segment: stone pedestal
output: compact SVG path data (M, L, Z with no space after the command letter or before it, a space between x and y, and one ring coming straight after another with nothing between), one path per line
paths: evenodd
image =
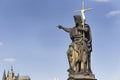
M67 80L96 80L98 79L93 79L81 78L77 79L79 78L70 78Z
M73 79L76 80L98 80L96 79Z
M95 79L94 73L93 75L91 72L90 74L85 74L77 73L75 74L69 74L69 76L68 80L96 80L98 79Z

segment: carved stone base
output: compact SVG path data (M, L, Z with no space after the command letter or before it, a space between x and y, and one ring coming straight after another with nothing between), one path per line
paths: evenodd
M90 79L82 78L78 79L77 77L77 79L73 78L69 78L68 80L98 80L96 79Z
M73 79L76 80L98 80L96 79Z
M95 78L94 74L85 74L77 73L75 74L69 74L69 76L68 80L98 80L96 79Z

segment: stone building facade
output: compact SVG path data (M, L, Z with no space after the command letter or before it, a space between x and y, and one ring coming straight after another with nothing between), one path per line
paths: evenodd
M2 80L31 80L29 76L20 76L19 74L16 76L13 70L13 68L12 66L10 71L8 71L7 76L5 71L5 69L3 73Z

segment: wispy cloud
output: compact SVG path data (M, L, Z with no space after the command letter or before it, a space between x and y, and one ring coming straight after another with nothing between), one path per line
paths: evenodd
M120 10L116 10L108 12L106 16L108 17L120 15Z
M14 58L4 58L2 61L6 62L11 63L15 62L17 60Z
M112 0L94 0L92 1L99 2L110 2Z

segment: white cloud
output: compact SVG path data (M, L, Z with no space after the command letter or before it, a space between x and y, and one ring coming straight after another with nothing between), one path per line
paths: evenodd
M92 1L99 2L110 2L112 0L94 0Z
M120 15L120 10L113 10L115 11L110 11L107 15L108 17Z
M14 58L4 58L3 61L5 62L12 63L16 61L16 59Z

